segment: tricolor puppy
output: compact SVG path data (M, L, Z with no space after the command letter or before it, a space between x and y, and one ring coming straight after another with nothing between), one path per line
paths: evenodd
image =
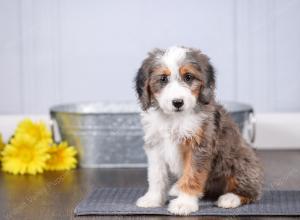
M259 199L262 187L262 171L255 153L242 137L236 125L222 106L216 103L214 95L215 85L215 77L214 70L207 56L195 49L182 47L172 47L166 50L158 49L153 50L143 62L136 76L136 90L143 110L142 115L142 122L144 129L145 150L148 158L148 179L149 187L147 193L139 199L136 204L140 207L159 207L165 204L168 194L178 197L170 201L168 209L172 214L185 215L198 210L198 199L204 196L213 197L217 199L216 205L223 208L233 208ZM170 174L178 179L174 185L170 187Z

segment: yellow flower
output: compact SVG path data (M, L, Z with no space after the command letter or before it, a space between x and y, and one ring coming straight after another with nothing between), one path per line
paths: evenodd
M50 153L50 158L46 163L46 169L49 170L69 170L75 168L77 164L77 161L75 157L77 153L76 149L74 147L70 146L65 142L63 142L58 145L53 145L53 146L49 148L48 152Z
M30 174L34 175L38 173L42 173L46 165L46 161L51 157L48 153L49 145L46 141L41 141L37 143L35 138L31 136L24 134L19 134L14 137L8 145L7 144L2 153L2 170L14 174Z
M2 136L0 133L0 151L2 151L5 145L2 138Z
M45 124L46 123L40 122L33 123L30 119L24 119L18 126L17 128L14 136L16 137L21 134L25 134L28 135L33 138L36 142L40 142L41 141L46 142L50 144L54 141L52 141L51 133Z

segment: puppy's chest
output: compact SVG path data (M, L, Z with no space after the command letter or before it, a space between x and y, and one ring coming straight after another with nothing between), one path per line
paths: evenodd
M180 175L182 171L182 158L181 143L183 139L193 136L201 124L199 117L194 116L194 117L189 116L183 117L172 118L163 116L157 112L153 111L142 115L142 123L144 127L145 136L144 137L146 145L157 148L161 152L160 154L168 165L171 172L176 175Z

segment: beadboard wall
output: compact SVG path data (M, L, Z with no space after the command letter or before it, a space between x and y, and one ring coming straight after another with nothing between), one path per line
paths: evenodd
M47 114L49 107L56 103L101 100L130 100L135 99L132 82L135 73L147 51L154 47L167 47L173 45L184 45L200 48L209 55L217 70L217 91L219 99L240 101L252 104L258 113L300 111L300 1L296 0L189 0L185 1L171 0L156 1L120 0L0 0L0 114Z

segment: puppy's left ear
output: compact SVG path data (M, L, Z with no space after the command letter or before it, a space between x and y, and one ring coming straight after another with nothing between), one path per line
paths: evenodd
M151 107L153 97L152 96L151 90L149 85L150 81L150 76L153 66L155 66L157 58L163 56L161 55L165 52L162 50L157 48L152 50L152 51L148 53L148 57L144 60L140 68L139 69L135 78L135 88L138 95L139 100L144 111Z
M143 64L141 67L140 67L135 78L135 86L138 97L142 106L143 111L144 110L147 110L151 105L151 95L149 85L149 74L147 68L145 67L146 63L145 60Z
M206 79L203 85L199 96L199 101L202 103L207 105L208 104L213 100L214 100L215 94L215 71L213 67L209 62L205 70Z

